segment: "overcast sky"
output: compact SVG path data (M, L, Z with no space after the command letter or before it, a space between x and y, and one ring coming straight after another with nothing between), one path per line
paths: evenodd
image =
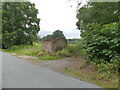
M40 31L39 33L40 37L47 36L45 35L52 34L53 31L54 33L54 31L59 29L59 30L63 31L63 32L67 39L68 38L80 38L80 31L75 28L77 28L76 25L77 20L76 17L76 8L77 2L74 2L74 0L71 2L68 2L68 0L29 0L33 3L35 3L36 7L39 11L39 13L38 17L41 19L40 24ZM71 4L72 2L72 7L71 9Z

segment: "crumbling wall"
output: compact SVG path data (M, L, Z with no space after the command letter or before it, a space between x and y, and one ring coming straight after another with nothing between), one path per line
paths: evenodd
M50 40L46 41L42 41L42 49L46 52L51 52L56 51L60 49L63 49L67 44L67 40L64 38L57 38L59 39L52 40L48 41Z
M64 38L59 38L53 41L53 46L52 44L53 51L60 50L58 49L63 49L67 44L67 40Z
M52 41L43 41L41 47L42 47L42 51L43 50L46 52L52 52Z

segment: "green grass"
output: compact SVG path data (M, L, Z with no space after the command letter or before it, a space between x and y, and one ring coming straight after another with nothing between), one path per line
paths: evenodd
M61 59L61 57L57 57L47 56L46 57L42 57L39 59L44 60L54 60Z
M24 48L19 48L12 50L14 49L4 49L3 51L10 53L15 53L23 55L33 55L33 52L36 52L40 49L38 47L34 47L30 46L30 47L25 46Z
M40 50L40 46L34 46L36 45L33 46L27 45L24 45L20 46L13 46L12 48L8 49L3 49L3 51L10 53L15 53L23 55L33 55L33 52L39 52Z
M41 50L40 46L40 42L39 44L36 45L35 43L32 47L32 45L26 45L14 46L8 49L2 49L2 51L9 53L16 53L22 55L29 55L33 56L33 52L39 52Z
M35 43L32 45L24 45L18 46L14 46L8 49L2 49L2 51L9 53L15 53L19 55L23 55L34 56L40 58L40 60L52 60L61 59L61 57L59 56L52 56L51 53L47 53L42 51L41 47L41 43Z
M61 56L63 58L68 57L72 57L70 56L74 57L78 56L76 57L80 56L80 52L79 48L80 50L79 46L80 48L79 44L68 44L64 49L56 51L57 52L49 53L43 52L41 49L41 43L34 43L32 47L32 45L28 45L14 46L9 49L4 49L3 51L10 53L15 53L23 55L27 55L34 56L41 58L43 60L47 60L48 59L49 60L60 59Z
M34 43L32 47L32 45L26 45L16 46L12 46L12 47L8 49L4 49L2 50L8 53L16 53L21 55L25 55L34 56L40 58L42 60L54 60L63 58L68 57L80 57L81 56L80 53L81 55L80 51L80 47L79 49L80 45L78 44L68 44L64 49L56 51L56 52L51 53L43 52L41 48L41 43Z

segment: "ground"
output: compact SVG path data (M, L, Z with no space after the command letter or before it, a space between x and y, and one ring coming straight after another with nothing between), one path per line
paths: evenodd
M97 73L92 65L87 65L86 66L85 61L84 59L79 57L80 58L70 57L62 59L52 60L39 60L38 58L31 56L23 55L19 55L15 53L10 53L13 55L23 59L29 61L33 64L39 65L45 67L46 67L55 71L66 75L66 74L70 76L78 79L83 80L87 82L95 84L99 86L101 86L107 88L117 87L118 83L117 85L118 81L117 83L116 78L114 75L115 79L114 81L114 78L110 80L102 78L105 77L100 75L102 74ZM111 80L113 80L112 82L116 81L115 82L115 84L111 83Z
M31 56L23 55L19 55L15 53L11 53L11 55L17 56L19 58L31 61L31 63L38 65L45 66L45 67L49 67L49 68L54 70L57 71L62 72L67 68L75 69L77 65L78 66L79 66L81 62L82 63L84 60L82 58L78 58L70 57L62 59L52 60L38 60L38 58Z
M94 84L85 82L78 79L76 79L72 77L70 77L54 71L46 67L42 67L40 64L39 66L34 63L33 65L31 62L18 58L15 58L17 57L11 55L8 53L2 52L2 72L3 70L2 75L2 88L102 88Z

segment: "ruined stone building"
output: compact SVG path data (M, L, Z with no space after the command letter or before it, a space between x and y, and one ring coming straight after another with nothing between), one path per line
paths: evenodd
M42 50L44 50L46 52L51 52L56 51L62 49L67 45L67 41L64 37L60 37L60 38L49 40L43 40L41 44L42 44L41 48L42 46Z

